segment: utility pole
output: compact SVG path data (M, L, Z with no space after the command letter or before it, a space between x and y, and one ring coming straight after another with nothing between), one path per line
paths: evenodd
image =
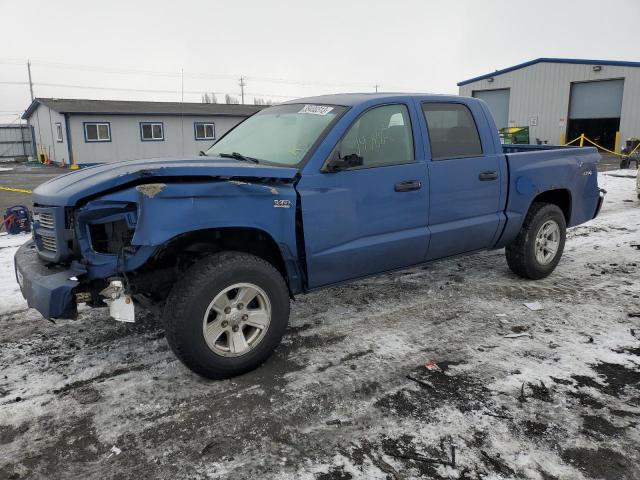
M184 144L184 105L183 107L184 101L184 71L181 67L181 106L180 111L181 111L180 115L181 127L181 136L182 154L184 155L185 151Z
M184 103L184 75L183 68L181 68L181 102Z
M245 101L244 100L244 88L246 85L245 81L243 76L240 77L239 85L241 89L241 102L244 106Z
M31 101L35 100L34 99L33 86L31 72L31 67L30 60L28 60L27 64L28 72L28 76L30 92Z

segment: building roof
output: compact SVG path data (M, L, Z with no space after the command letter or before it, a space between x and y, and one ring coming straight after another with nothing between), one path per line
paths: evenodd
M124 115L140 114L149 115L193 115L236 116L247 117L265 108L265 106L253 105L222 104L164 102L104 100L45 98L35 98L21 117L27 120L41 103L59 113L105 114Z
M519 64L514 66L499 70L456 83L459 87L477 81L489 78L533 65L539 63L578 64L591 65L605 65L612 66L635 67L640 67L640 62L609 60L583 59L555 58L545 58L543 57Z

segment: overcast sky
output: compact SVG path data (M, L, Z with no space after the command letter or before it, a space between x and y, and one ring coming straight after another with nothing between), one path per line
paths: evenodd
M638 18L640 14L640 0L533 1L525 2L417 0L375 0L269 1L265 0L201 1L111 1L106 2L31 0L3 0L0 41L0 122L12 121L29 103L29 86L9 82L27 82L26 60L31 58L35 96L48 97L179 101L181 97L181 68L184 72L184 101L199 101L202 92L215 92L220 102L226 93L239 95L238 78L246 76L246 102L252 102L254 95L276 101L313 94L350 91L373 91L377 84L382 91L406 91L457 93L456 82L538 57L567 57L640 61Z

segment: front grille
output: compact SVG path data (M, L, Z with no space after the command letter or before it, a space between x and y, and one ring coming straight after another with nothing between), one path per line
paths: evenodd
M39 214L39 222L41 227L53 230L55 225L53 215L50 213L45 213L43 212Z
M47 262L54 263L59 263L65 260L69 253L67 242L65 238L66 233L65 214L64 208L55 206L34 205L34 238L38 254L41 258Z
M56 241L55 238L45 236L41 236L42 248L49 251L56 253L57 251Z

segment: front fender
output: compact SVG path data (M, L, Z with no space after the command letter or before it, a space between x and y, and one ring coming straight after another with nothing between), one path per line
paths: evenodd
M80 210L78 231L83 232L82 218L90 218L89 212L122 202L136 203L137 207L137 218L132 243L136 253L127 253L120 260L120 269L131 270L139 267L162 245L181 234L215 228L251 228L260 230L270 235L278 245L283 256L290 278L300 279L299 271L288 271L297 267L295 254L297 250L295 224L297 194L291 183L264 183L229 180L176 183L158 183L141 185L103 196L87 204ZM90 265L94 265L92 277L107 277L116 272L116 255L100 254L92 251L86 237L80 246Z

